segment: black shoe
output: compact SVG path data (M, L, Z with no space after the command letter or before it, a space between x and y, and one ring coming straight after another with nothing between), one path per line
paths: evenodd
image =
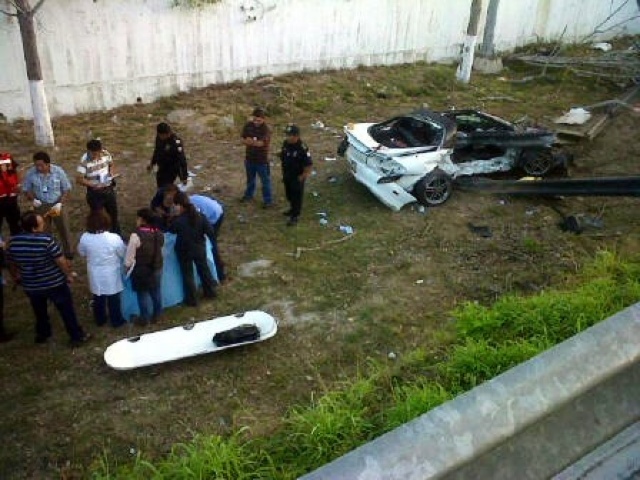
M291 217L288 221L286 225L289 226L293 226L297 225L298 221L298 217Z
M250 197L244 197L244 196L239 199L240 203L246 203L252 201L252 198Z
M289 210L283 211L282 214L283 216L287 216L288 217L292 214L292 210L290 208Z
M86 343L87 342L92 338L91 334L87 333L85 333L81 338L73 340L70 341L70 346L73 348L79 347Z
M16 335L15 332L2 332L4 333L0 334L0 343L3 343L11 341L15 336Z
M40 337L42 336L36 336L35 339L35 343L38 344L43 344L47 342L51 337L51 335L47 335L49 336Z

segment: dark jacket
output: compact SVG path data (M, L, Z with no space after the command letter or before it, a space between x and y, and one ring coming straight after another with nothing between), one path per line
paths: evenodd
M290 143L284 140L280 154L280 158L282 163L282 170L284 179L294 179L302 174L305 168L313 164L308 148L305 143L300 140L293 144Z
M159 229L141 228L137 228L136 232L140 239L141 245L136 251L136 267L139 265L145 265L150 267L154 270L162 269L163 263L162 249L164 244L164 234Z
M206 252L205 249L206 244L205 235L209 238L212 243L215 242L215 233L213 228L203 215L196 211L195 220L193 224L188 212L184 212L176 217L169 226L168 231L177 235L175 246L176 253L179 257L188 258L192 258Z
M156 136L155 145L151 164L158 166L157 177L165 181L160 183L172 183L178 175L183 182L188 179L187 163L184 151L184 146L181 139L172 133L166 140L162 140L159 136Z

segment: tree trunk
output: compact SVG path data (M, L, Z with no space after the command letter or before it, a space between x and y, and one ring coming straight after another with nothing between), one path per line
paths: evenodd
M463 45L461 62L457 70L456 75L456 79L464 83L469 83L473 63L475 48L477 41L477 37L479 20L482 8L482 0L472 0L471 11L467 32Z
M54 146L54 137L46 96L37 46L34 19L36 9L32 9L28 0L14 0L16 8L18 21L23 45L23 51L26 67L33 113L35 143L40 146Z

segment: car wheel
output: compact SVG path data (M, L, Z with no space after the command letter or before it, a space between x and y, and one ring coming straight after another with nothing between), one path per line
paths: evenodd
M522 156L521 165L522 170L529 176L540 177L544 176L552 170L554 163L553 152L549 149L544 149L542 150L530 150L523 152Z
M451 195L452 191L452 182L450 176L439 170L434 170L419 181L414 188L414 195L420 204L428 206L435 206L440 205L447 201Z

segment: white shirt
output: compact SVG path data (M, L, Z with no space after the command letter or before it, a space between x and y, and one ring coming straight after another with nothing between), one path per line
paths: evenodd
M93 295L111 295L120 292L124 289L122 278L122 263L125 255L126 247L120 236L112 232L92 233L84 232L80 239L77 250L80 255L87 258L87 268L90 290Z

